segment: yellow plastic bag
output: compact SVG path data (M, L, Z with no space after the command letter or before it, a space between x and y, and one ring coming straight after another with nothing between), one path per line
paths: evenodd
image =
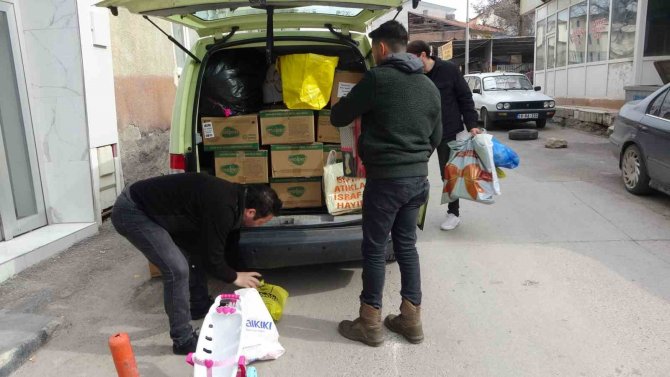
M262 280L260 285L257 289L270 314L274 321L279 321L282 316L284 307L289 294L286 290L279 286L266 283Z
M337 66L339 58L319 55L315 54L293 54L279 57L279 66L281 74L283 99L288 109L297 109L320 110L326 106L330 98L335 70Z

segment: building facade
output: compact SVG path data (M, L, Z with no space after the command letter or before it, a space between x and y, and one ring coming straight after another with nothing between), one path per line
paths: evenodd
M624 103L625 95L624 87L636 85L661 85L662 81L654 66L655 61L670 59L670 0L554 0L543 2L539 0L521 0L521 12L535 12L535 84L542 86L544 92L554 97L562 104L618 108Z
M93 8L93 0L0 0L0 282L34 263L54 255L76 242L97 232L101 211L111 205L121 187L121 171L117 153L118 149L108 10Z

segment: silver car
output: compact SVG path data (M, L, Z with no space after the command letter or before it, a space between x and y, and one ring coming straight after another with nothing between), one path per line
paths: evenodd
M652 188L670 195L670 84L667 84L643 100L630 102L623 106L614 122L614 130L610 137L622 174L623 183L628 191L636 195L648 194Z

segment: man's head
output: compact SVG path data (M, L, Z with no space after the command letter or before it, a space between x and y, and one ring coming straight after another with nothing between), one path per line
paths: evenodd
M421 40L417 40L409 43L407 47L407 53L415 55L420 58L424 66L424 72L428 72L431 70L434 63L433 59L431 57L431 49L430 45L426 42Z
M274 190L266 185L257 184L259 185L248 185L247 188L245 203L245 208L243 216L243 225L249 227L261 226L269 221L276 215L278 215L283 203L279 198Z
M396 21L392 20L384 23L378 28L370 33L369 35L372 40L372 51L376 63L380 64L388 54L405 52L408 40L408 34L403 25Z

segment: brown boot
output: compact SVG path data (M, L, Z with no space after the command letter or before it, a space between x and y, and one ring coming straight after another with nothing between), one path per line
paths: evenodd
M359 313L359 317L353 321L346 320L339 323L338 329L339 333L346 338L356 341L359 341L370 346L376 347L381 345L384 339L383 338L381 320L381 310L366 304L361 303Z
M388 315L385 319L384 324L388 329L405 337L410 342L414 344L421 343L424 339L421 320L421 311L420 306L415 306L409 301L403 298L400 308L400 315Z

